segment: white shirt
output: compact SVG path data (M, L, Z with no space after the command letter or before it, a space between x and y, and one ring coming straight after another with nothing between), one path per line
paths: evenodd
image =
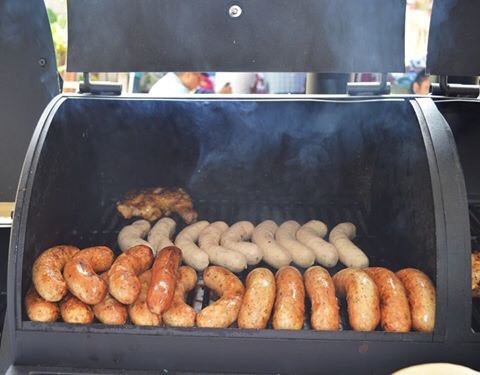
M152 87L149 92L149 94L160 96L165 96L180 95L189 94L190 90L185 86L183 84L178 76L174 72L169 72L157 81Z
M256 73L216 73L215 78L215 90L218 92L226 83L230 83L232 90L232 94L249 94L251 93L256 81Z

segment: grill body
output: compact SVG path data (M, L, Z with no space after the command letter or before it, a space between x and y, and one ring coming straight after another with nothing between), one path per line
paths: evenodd
M203 97L199 99L118 98L79 96L59 96L46 108L33 137L21 177L11 241L8 279L8 331L13 363L18 366L49 366L157 371L161 369L181 371L267 373L372 372L384 373L412 364L436 360L458 361L473 366L480 366L470 322L468 209L463 176L451 130L431 99L395 98L339 98L327 97L231 99ZM22 300L31 281L31 265L41 251L55 244L70 243L80 247L105 244L114 248L117 233L127 222L116 215L115 204L128 190L156 186L183 186L191 194L201 219L234 221L272 219L276 221L322 219L331 227L343 221L353 221L359 229L359 243L374 264L396 270L413 266L426 272L437 283L437 323L433 334L418 333L352 332L345 323L342 332L334 332L219 329L183 329L126 327L110 327L102 325L74 326L62 323L42 324L27 321Z

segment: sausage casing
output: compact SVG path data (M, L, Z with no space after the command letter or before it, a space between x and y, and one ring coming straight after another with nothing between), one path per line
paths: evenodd
M374 281L365 272L360 269L352 268L347 268L336 273L333 278L337 294L346 295L348 313L350 326L356 331L374 331L380 321L380 299L378 289Z
M153 260L153 254L150 247L143 245L136 245L117 257L108 273L108 280L109 292L115 299L124 304L131 304L137 299L141 289L140 281L138 279L138 275L139 275L151 267Z
M131 320L133 324L143 326L159 326L162 322L161 315L155 314L150 311L147 305L146 300L147 295L151 280L152 270L147 270L139 276L139 280L141 284L141 291L136 301L128 307L128 312Z
M405 287L411 310L412 326L415 330L423 332L431 332L434 330L435 320L436 298L435 288L432 282L427 275L416 269L408 268L397 272L396 274Z
M340 320L339 315L339 307L335 292L335 287L332 279L329 273L323 268L319 266L314 266L306 270L304 274L304 281L307 294L311 301L312 308L311 315L311 325L314 330L331 331L335 331L339 329Z
M365 268L364 270L374 281L379 291L381 303L381 325L384 330L388 332L409 332L411 328L411 317L409 303L407 297L406 291L402 283L396 275L391 271L385 268L380 267Z
M285 329L298 330L302 329L304 321L305 305L305 291L302 276L296 268L290 266L286 266L279 269L276 274L276 297L272 324L274 329Z
M38 294L44 299L51 302L58 302L67 294L68 290L67 284L63 277L62 272L67 262L76 254L80 251L77 247L69 246L63 245L65 246L56 246L48 249L41 254L34 262L32 270L32 277L33 283Z
M272 272L265 268L256 268L248 274L246 281L246 289L242 304L238 318L238 324L239 328L254 329L265 329L272 312L276 291L275 278Z
M86 304L74 296L69 294L60 302L60 310L63 321L67 323L76 324L88 324L92 323L94 318L94 314L90 306Z
M180 249L174 246L170 246L165 248L158 252L152 268L152 276L150 286L148 290L146 302L151 312L157 314L161 314L169 308L173 300L178 270L182 257Z
M55 322L59 318L60 314L60 310L57 303L48 301L41 297L37 292L33 286L27 291L25 298L25 306L27 315L30 320L40 322Z
M195 323L196 312L192 307L185 303L187 293L195 287L197 280L197 275L194 269L188 266L183 266L178 269L178 274L173 301L169 309L164 312L162 317L166 326L173 327L193 327Z
M73 257L69 260L65 266L63 274L66 282L71 293L84 303L93 305L101 302L105 297L108 291L107 284L96 272L103 272L110 268L114 257L112 250L104 246L98 246L81 250Z
M221 298L214 303L204 308L197 314L196 323L198 327L221 328L227 328L237 320L244 293L244 288L241 280L231 272L224 268L217 266L211 266L206 268L203 274L203 278L206 286L216 292Z

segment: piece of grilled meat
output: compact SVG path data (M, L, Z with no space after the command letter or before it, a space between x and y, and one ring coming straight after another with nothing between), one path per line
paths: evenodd
M472 270L472 296L475 298L480 298L480 251L476 251L471 254Z
M187 192L181 188L171 188L157 187L129 193L124 200L117 204L117 209L122 216L126 219L134 217L141 217L147 220L152 221L157 220L163 216L169 216L174 212L181 216L185 223L190 224L196 221L198 214L194 209L191 198Z

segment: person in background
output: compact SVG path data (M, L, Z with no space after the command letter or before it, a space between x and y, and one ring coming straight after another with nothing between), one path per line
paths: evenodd
M159 96L166 95L182 95L187 94L194 93L197 88L200 84L202 77L201 73L193 72L169 72L164 76L157 81L152 87L149 92L150 94Z
M411 94L422 95L428 95L430 91L430 82L429 77L426 73L425 69L422 69L421 71L417 73L416 79L412 82L411 86L410 91Z
M215 76L215 88L217 93L247 94L254 92L257 79L256 73L246 72L217 72Z

